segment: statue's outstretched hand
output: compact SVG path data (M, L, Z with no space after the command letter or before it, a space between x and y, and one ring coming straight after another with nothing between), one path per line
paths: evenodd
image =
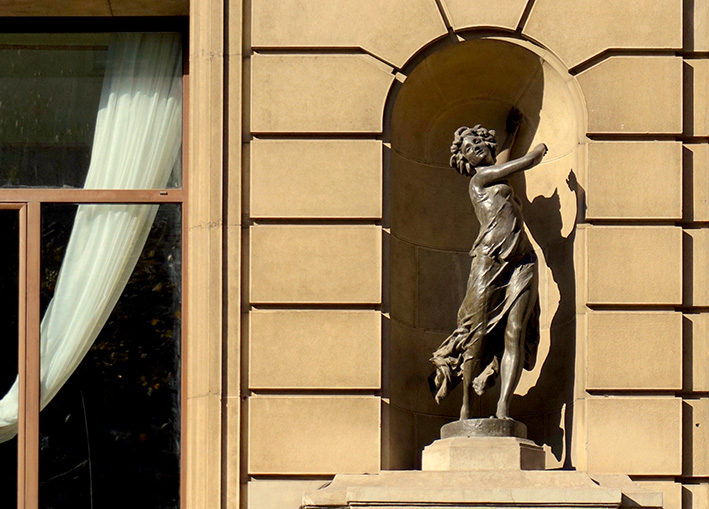
M540 143L534 147L530 154L533 158L532 166L538 165L541 161L543 157L547 154L548 148L545 143Z

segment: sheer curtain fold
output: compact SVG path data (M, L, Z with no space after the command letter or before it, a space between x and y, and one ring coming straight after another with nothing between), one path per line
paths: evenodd
M97 119L90 165L84 189L126 189L165 188L174 168L179 170L182 135L182 52L179 34L116 34L110 47ZM157 211L157 205L79 205L57 282L54 295L41 322L41 409L47 405L78 366L100 332L124 289L143 248ZM18 381L0 401L0 442L11 439L17 432Z

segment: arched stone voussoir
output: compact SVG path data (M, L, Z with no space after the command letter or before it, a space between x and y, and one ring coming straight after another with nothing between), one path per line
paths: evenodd
M523 30L524 34L540 42L552 50L571 68L609 49L682 49L682 0L670 0L659 2L652 0L635 0L631 2L619 2L614 0L536 0Z
M488 0L441 0L450 24L454 30L459 30L471 28L490 27L515 30L521 19L529 0L510 0L503 2L492 2Z
M359 47L389 63L400 68L422 47L432 41L445 35L447 30L436 4L435 0L326 0L280 0L276 2L253 2L252 13L252 47L257 48L350 48Z

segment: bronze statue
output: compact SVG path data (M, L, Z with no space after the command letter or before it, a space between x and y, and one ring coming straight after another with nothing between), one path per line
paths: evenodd
M471 250L472 262L465 297L458 311L457 328L433 354L431 361L436 369L434 383L437 390L435 397L438 403L448 393L461 377L463 382L463 401L459 419L469 419L471 415L471 388L479 395L483 394L493 375L500 374L501 388L496 413L498 419L509 419L509 406L523 369L531 370L534 366L539 338L539 315L537 258L524 229L520 202L509 183L509 179L513 174L527 170L540 163L547 150L546 144L539 144L525 156L510 161L506 160L519 124L519 113L514 109L508 120L508 136L500 157L496 160L497 144L494 131L481 126L461 127L455 132L450 163L458 172L470 178L469 193L481 228Z

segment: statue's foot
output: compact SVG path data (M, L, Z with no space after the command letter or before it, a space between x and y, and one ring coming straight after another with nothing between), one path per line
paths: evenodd
M484 393L489 380L496 372L492 363L491 363L474 379L472 385L473 389L478 396L482 396Z
M477 395L481 396L483 395L488 384L490 378L496 375L499 371L499 365L498 358L494 357L492 361L482 370L478 376L474 378L472 386Z
M482 396L484 394L485 386L487 381L487 377L484 380L479 377L476 377L473 382L472 386L475 392L478 396Z

